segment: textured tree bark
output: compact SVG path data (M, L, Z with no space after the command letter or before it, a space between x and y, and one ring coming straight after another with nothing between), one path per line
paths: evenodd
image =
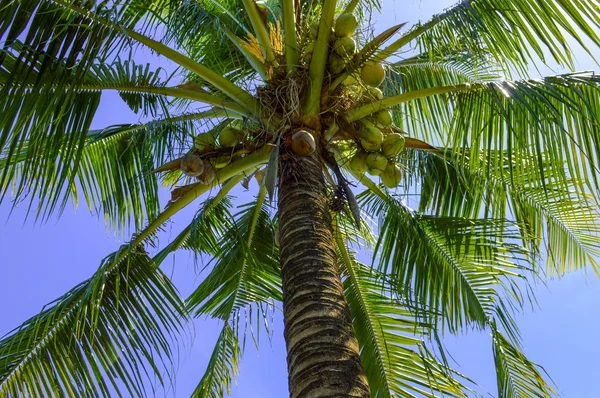
M297 398L370 397L368 383L360 360L358 343L352 326L350 310L345 300L336 257L335 245L332 234L327 192L319 161L312 157L301 157L281 162L280 169L278 210L280 234L280 256L283 284L284 333L287 349L287 356L290 397Z

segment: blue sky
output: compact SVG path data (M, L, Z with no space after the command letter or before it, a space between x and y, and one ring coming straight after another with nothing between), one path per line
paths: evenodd
M76 210L69 206L60 219L54 218L44 224L35 224L33 218L25 221L26 205L17 207L9 218L11 204L7 202L0 206L0 336L41 310L42 306L64 293L94 272L103 258L127 240L127 236L115 236L96 215L90 214L83 204ZM559 280L535 286L539 306L516 318L523 332L525 349L529 358L543 365L557 384L564 397L582 398L600 396L600 384L597 379L600 354L600 342L597 337L600 328L600 281L591 270L587 277L582 273L569 275ZM281 316L274 318L274 335L270 342L262 332L258 354L250 338L247 343L237 384L231 393L233 397L258 398L287 397L287 377ZM183 339L175 389L159 395L187 397L201 377L220 329L219 323L202 319L197 321L191 336ZM460 371L473 379L495 396L495 383L490 336L486 333L472 332L462 336L447 336L445 341ZM454 1L417 1L389 2L382 17L376 17L373 22L383 27L402 22L426 18L450 5ZM169 273L173 272L173 279L184 297L189 294L198 280L192 257L185 252L165 261L164 269ZM137 122L138 118L125 107L116 94L105 95L93 127L98 128L117 123ZM166 243L185 224L176 222L167 226L160 242ZM193 204L175 219L189 219L195 212L197 204ZM248 193L236 191L240 201L252 200ZM595 69L587 60L579 65L579 69ZM165 191L163 196L166 202L169 193Z

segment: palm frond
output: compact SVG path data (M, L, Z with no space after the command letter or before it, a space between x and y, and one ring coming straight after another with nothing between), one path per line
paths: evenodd
M192 394L192 398L223 398L225 393L230 394L231 387L234 379L239 369L239 363L242 352L236 334L232 328L226 322L219 336L205 372L199 384Z
M536 159L521 158L517 161L515 155L510 166L507 160L497 161L498 156L508 158L509 154L492 151L479 155L477 163L461 156L454 156L448 151L412 151L398 159L407 171L405 177L405 194L410 195L417 186L421 187L417 200L419 204L419 212L441 217L459 217L474 218L482 214L491 219L513 219L521 228L523 245L530 248L531 252L536 254L531 260L536 272L542 272L549 276L557 276L589 266L598 273L600 253L596 244L600 235L600 208L588 194L578 192L576 183L568 179L566 187L563 182L564 168L548 163L540 170ZM502 168L495 167L496 163L504 164Z
M504 300L521 305L521 286L532 269L530 262L533 254L520 244L522 233L517 225L506 220L453 218L428 216L416 213L400 200L381 193L382 197L368 191L360 195L367 212L380 217L378 242L375 248L378 258L378 270L391 278L391 284L397 289L400 296L436 314L441 314L443 320L442 325L455 332L469 325L484 329L491 318L498 314L499 306ZM431 323L437 319L428 319L428 311L416 313ZM518 336L517 330L510 330L513 335Z
M482 63L465 53L442 57L418 58L407 60L391 65L384 86L384 95L391 96L414 91L446 86L466 84L474 84L489 81L497 80L498 76L492 66ZM445 136L451 124L453 112L452 105L445 96L436 95L422 98L404 103L396 107L396 125L410 132L410 136L419 137L433 143L445 143Z
M230 319L233 313L252 303L269 303L273 300L281 301L281 282L279 272L278 251L275 245L271 218L264 200L267 191L262 188L257 201L246 205L234 218L233 222L228 223L228 228L219 239L221 243L219 252L213 254L214 264L211 271L187 300L187 305L196 315L207 314L225 320Z
M145 396L147 388L155 377L160 383L164 382L163 368L170 370L174 357L170 347L184 325L186 316L177 292L167 277L155 267L143 248L126 245L105 259L96 273L64 295L46 306L40 314L35 316L0 340L0 394L8 396L113 396L112 391L131 396Z
M361 349L361 358L368 378L372 396L377 397L412 396L416 395L434 397L436 393L451 397L466 397L466 388L455 378L457 375L436 359L427 348L424 341L429 337L431 325L417 321L413 312L397 298L393 297L383 278L378 277L374 270L357 262L348 250L341 233L337 230L336 239L342 273L345 277L344 281L345 295L353 315L353 324Z
M493 351L497 378L498 398L537 397L543 397L548 398L556 396L555 391L551 385L545 380L543 374L544 370L538 365L528 360L524 354L516 347L494 326L492 330Z
M434 52L441 47L453 47L456 52L468 51L479 58L491 57L497 64L501 65L507 74L514 70L525 75L530 63L539 59L546 64L556 63L573 69L574 50L569 40L575 41L590 54L594 54L594 50L587 47L585 43L587 39L595 46L600 46L600 36L596 33L600 27L600 12L593 0L544 0L533 2L525 0L512 1L480 0L464 0L440 14L435 16L427 23L415 25L403 39L403 45L414 38L421 52Z
M485 86L456 94L452 104L454 111L452 126L448 132L448 139L455 151L467 155L473 164L478 161L481 152L485 156L492 151L506 151L509 157L496 157L497 164L483 163L498 168L504 167L503 162L518 162L520 158L535 158L538 164L537 168L541 171L544 165L549 163L558 166L564 165L566 171L557 183L562 182L566 187L570 176L580 192L592 192L597 199L600 186L600 121L598 117L600 98L600 79L593 74L584 73L551 77L540 80L489 83Z
M136 230L155 217L159 209L157 180L150 173L154 167L154 162L188 147L193 136L195 122L214 114L202 112L182 115L140 124L110 126L101 130L91 130L84 135L82 146L75 149L80 157L67 164L68 157L61 155L66 149L59 146L50 150L34 141L26 141L20 151L10 157L0 157L0 166L2 173L0 180L0 193L2 197L10 191L16 202L28 197L38 206L38 214L50 215L57 203L65 203L68 198L78 200L80 187L89 208L104 214L105 219L115 227L125 227L133 220ZM58 151L58 158L52 158L54 151Z
M253 68L241 50L229 38L234 37L243 40L248 37L247 22L240 2L230 0L224 1L203 0L192 2L183 2L172 12L168 16L166 39L172 40L189 56L194 59L202 59L203 64L210 69L227 77L230 81L242 84L252 81L255 76ZM205 83L191 72L185 79L204 85Z

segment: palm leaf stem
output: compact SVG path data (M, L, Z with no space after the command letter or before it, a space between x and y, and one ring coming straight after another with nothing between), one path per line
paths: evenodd
M138 42L146 46L188 70L196 74L256 116L260 117L262 107L258 101L249 93L212 70L164 44L141 34L128 28L120 26L106 19L100 17L85 9L76 6L64 0L51 0L64 7L70 9L106 26L122 32Z
M153 234L162 224L201 195L205 193L217 185L220 181L224 181L259 165L267 162L272 146L266 145L256 151L218 171L216 177L212 183L208 184L197 183L193 184L193 188L184 193L180 198L175 201L161 213L142 231L134 237L130 245L134 247L140 244L147 238ZM126 256L121 252L114 262L116 265Z
M313 117L320 112L320 106L321 94L328 53L330 31L333 26L334 17L336 5L336 0L324 0L321 12L321 16L317 38L314 45L313 54L309 68L309 85L308 94L303 105L304 114L309 117Z
M168 255L180 247L190 235L193 224L189 224L186 228L179 233L169 244L153 257L153 261L157 266L161 264ZM216 206L242 179L246 177L245 173L242 172L231 178L224 184L220 190L212 199L209 206L205 211Z
M331 93L349 76L360 66L364 65L367 60L371 59L374 52L386 41L405 25L405 23L401 23L385 30L364 46L358 53L354 55L351 62L346 66L345 71L338 76L329 87L328 90Z
M344 13L353 13L354 11L358 5L360 0L351 0L345 8L343 12Z
M259 13L257 5L254 0L242 0L244 6L251 23L262 52L267 62L272 66L276 66L278 65L276 61L274 52L271 43L269 33Z
M380 110L386 109L391 107L417 99L437 95L441 95L466 90L470 88L471 84L459 84L457 85L452 85L436 87L412 91L394 96L385 98L380 101L375 101L351 110L344 116L350 122L356 121L372 114Z
M284 51L286 62L287 74L295 71L299 63L298 48L296 33L295 0L281 0L281 5L283 16L283 20L285 40L285 46Z
M426 23L414 29L410 30L385 48L376 53L372 58L379 62L383 61L393 55L397 51L426 31L436 25L441 19L433 19Z

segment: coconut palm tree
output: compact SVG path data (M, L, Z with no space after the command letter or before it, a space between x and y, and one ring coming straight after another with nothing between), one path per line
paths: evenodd
M193 396L223 397L235 377L247 326L282 303L291 397L469 396L474 388L469 379L451 368L439 336L475 328L491 332L499 397L551 396L555 390L540 367L524 356L514 314L533 300L529 282L591 266L598 273L600 157L600 79L589 71L534 79L534 68L548 63L574 70L573 45L593 54L599 46L600 10L593 0L474 0L461 2L425 22L375 32L367 23L377 0L288 0L261 2L250 0L89 1L75 0L5 0L0 8L0 191L2 199L29 203L29 212L43 221L80 197L116 230L134 230L131 240L102 261L97 272L0 340L0 396L147 396L150 381L167 382L178 336L193 316L208 315L224 322L208 367ZM188 298L182 298L160 266L169 253L187 249L208 260L208 272ZM124 102L147 122L89 130L103 92L117 90ZM192 202L199 210L175 238L149 255L163 224ZM177 65L177 72L165 80L161 71L135 61L134 49L145 48ZM252 202L234 207L229 193L238 185L257 190ZM159 203L159 185L171 188L171 201Z

